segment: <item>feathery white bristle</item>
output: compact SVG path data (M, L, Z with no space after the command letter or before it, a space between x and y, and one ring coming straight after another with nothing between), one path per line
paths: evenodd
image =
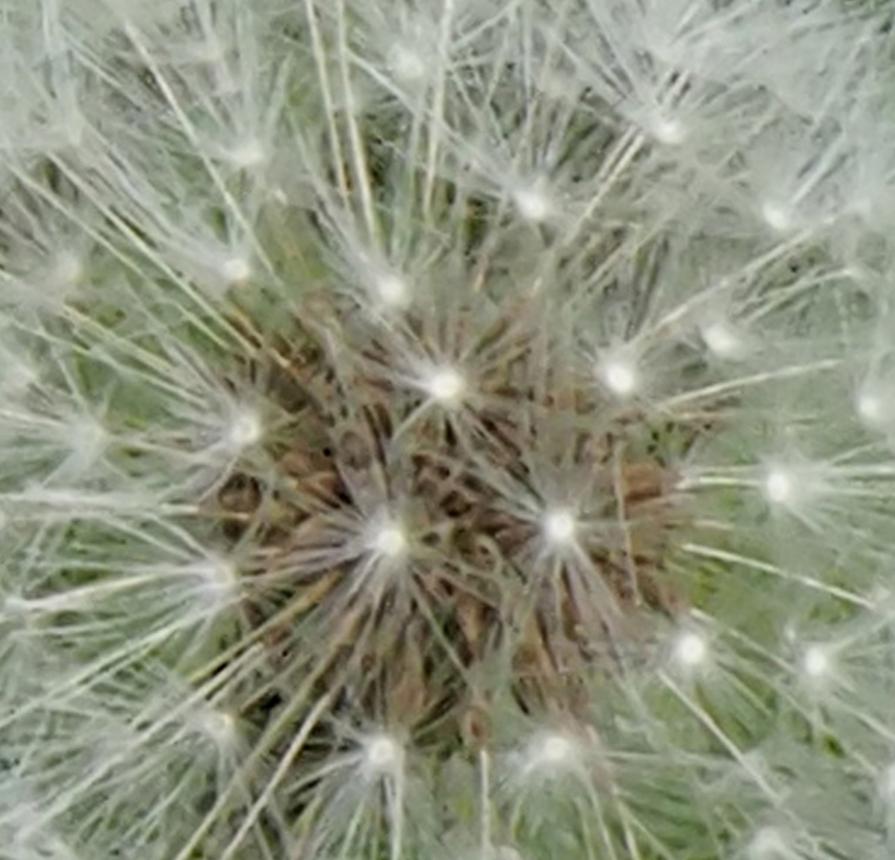
M455 856L477 860L690 857L712 860L884 859L895 844L892 561L895 514L892 264L895 254L895 91L889 2L417 0L41 0L5 2L0 15L0 844L13 860L255 860Z

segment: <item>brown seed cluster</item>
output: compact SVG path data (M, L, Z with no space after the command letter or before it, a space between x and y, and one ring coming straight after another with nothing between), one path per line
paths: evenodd
M431 338L426 320L407 311L400 324L367 322L356 308L337 308L299 326L300 341L259 348L271 397L290 418L289 427L268 449L276 467L267 476L236 471L219 493L218 506L227 537L236 544L250 528L264 549L245 614L253 628L264 627L272 661L279 667L303 665L289 684L312 669L321 684L361 718L413 728L431 719L474 746L486 740L488 703L498 682L526 710L575 710L583 678L613 670L650 635L650 615L678 613L682 598L661 568L669 531L684 513L671 473L659 456L634 439L644 428L633 407L604 422L593 418L610 410L594 378L552 367L537 315L513 305L476 320L473 307L451 318L469 329L464 356L473 356L469 396L446 408L432 403L401 369ZM562 546L552 545L543 527L545 474L560 488L566 480L577 488L575 533ZM401 522L408 546L392 558L380 558L364 537L364 524L384 509Z

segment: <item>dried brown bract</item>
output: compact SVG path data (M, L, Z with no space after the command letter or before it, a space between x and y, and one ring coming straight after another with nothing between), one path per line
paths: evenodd
M641 441L645 420L634 405L622 409L608 402L591 375L558 365L538 324L537 304L513 302L478 316L472 306L453 307L442 319L409 313L398 325L381 326L350 305L297 327L299 343L260 347L256 361L266 362L272 395L288 418L289 428L269 450L275 466L265 478L237 471L220 491L217 502L227 535L235 544L247 528L255 530L263 547L246 613L259 626L297 600L303 608L268 635L282 681L284 664L303 664L308 635L331 659L320 683L337 684L353 719L383 720L407 727L435 719L440 728L479 746L488 734L488 703L497 677L505 679L523 709L575 710L576 690L593 673L613 673L647 644L650 614L676 615L684 600L662 568L668 532L686 514L671 469ZM427 386L427 371L456 366L458 392L442 402ZM340 619L349 615L358 621L351 643L332 641ZM445 357L427 346L434 342L455 344Z

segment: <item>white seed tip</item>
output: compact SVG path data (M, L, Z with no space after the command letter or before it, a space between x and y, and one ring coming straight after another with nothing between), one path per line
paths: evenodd
M241 283L249 279L251 272L251 267L246 259L238 257L234 257L226 260L220 265L219 271L221 276L227 284L234 284Z
M446 404L456 402L462 394L465 388L465 382L462 374L453 368L445 367L433 372L425 382L425 389L433 399Z
M686 130L683 124L677 120L667 118L659 117L652 123L651 128L653 136L661 142L670 145L676 145L682 143L686 136Z
M545 739L541 750L541 754L544 761L548 763L558 763L567 759L572 751L572 745L567 739L557 735L552 735Z
M829 657L820 646L814 645L807 648L803 656L802 666L806 674L812 677L819 677L825 674L829 668Z
M204 604L209 603L214 607L225 607L238 596L239 582L238 572L236 566L228 560L220 558L209 558L196 563L189 568L189 572L199 580L198 591L199 598Z
M544 533L549 542L555 544L562 544L567 543L573 539L577 526L574 515L566 509L556 509L547 512L544 517L543 524Z
M396 523L386 522L377 529L373 535L371 542L371 548L375 554L391 558L400 557L407 549L407 539L404 531L400 524Z
M227 436L227 443L232 450L241 451L257 443L263 435L263 426L260 416L252 410L246 409L235 415L228 429Z
M83 265L80 257L74 252L67 249L58 254L50 270L49 279L54 286L65 287L75 284L83 277Z
M381 302L387 306L398 307L405 304L409 294L409 290L407 282L400 276L395 274L389 273L381 276L377 279L374 285L376 295Z
M748 847L748 855L751 860L776 860L788 854L785 841L777 829L772 827L763 827L755 833Z
M200 730L212 741L221 746L229 745L234 740L236 725L233 716L229 713L214 709L210 709L200 717Z
M674 651L676 659L682 664L688 666L694 666L703 662L707 654L707 646L703 638L694 632L685 632L677 641Z
M620 359L613 359L606 362L600 369L600 374L607 387L614 393L620 396L630 395L635 389L637 384L637 377L634 367L627 362Z
M520 214L525 220L536 223L544 221L549 216L551 209L550 201L544 193L532 188L517 190L513 196L514 203Z
M230 150L228 157L232 164L239 168L244 169L255 167L262 163L266 157L266 153L264 148L260 142L254 139L250 139L242 143Z
M401 45L397 45L389 52L388 63L389 68L396 78L410 84L419 81L426 77L427 65L417 52Z
M364 745L364 763L369 770L376 773L389 772L395 772L401 768L403 761L403 748L392 736L381 734L369 738Z
M783 468L777 467L770 470L765 477L763 487L764 494L769 501L775 504L783 504L791 500L794 488L792 477Z
M539 769L550 769L563 768L575 759L575 744L569 739L558 733L548 733L536 736L528 745L524 761L524 769L529 772Z
M224 559L215 559L210 562L208 568L211 578L225 587L229 589L235 586L237 582L237 569L233 563Z
M705 326L701 331L702 338L707 348L715 355L724 358L735 355L738 351L741 344L739 339L731 328L723 322L717 321Z
M103 426L91 417L84 417L73 422L68 429L68 438L74 458L78 463L86 466L96 461L102 452L108 440L107 432Z
M889 417L884 398L877 392L871 389L866 389L859 392L855 401L855 408L859 418L870 427L877 427Z
M783 232L789 230L792 225L792 216L785 208L776 203L768 202L763 205L761 209L761 215L767 225L777 232Z

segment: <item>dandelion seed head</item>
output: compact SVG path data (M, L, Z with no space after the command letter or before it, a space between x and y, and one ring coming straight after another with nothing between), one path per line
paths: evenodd
M895 806L885 641L893 612L867 595L889 572L895 412L887 394L892 323L885 268L892 256L889 70L885 4L654 0L256 3L110 0L121 15L87 15L100 2L23 4L0 28L0 65L15 85L4 94L0 281L0 529L7 511L0 599L7 638L0 647L0 726L14 741L2 758L6 827L15 841L21 788L35 795L34 844L12 842L13 855L201 857L410 857L442 852L488 860L554 855L653 856L666 844L705 858L724 852L755 860L882 852L880 798ZM805 725L815 719L849 755L822 755ZM843 379L857 366L866 374L844 395ZM809 231L835 210L840 229ZM795 428L785 442L767 442L777 425ZM712 778L709 806L693 767Z

